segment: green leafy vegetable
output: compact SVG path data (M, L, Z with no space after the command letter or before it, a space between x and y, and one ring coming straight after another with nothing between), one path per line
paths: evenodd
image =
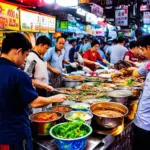
M64 124L62 124L54 128L53 133L56 137L64 139L73 139L77 138L82 137L88 134L90 130L88 127L84 126L83 125L83 121L79 120L81 121L72 122L68 122Z
M133 79L129 79L127 85L128 86L132 86L134 84L135 80Z

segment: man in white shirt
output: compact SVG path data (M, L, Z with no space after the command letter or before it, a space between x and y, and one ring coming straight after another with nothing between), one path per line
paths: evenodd
M50 39L48 37L44 36L40 36L36 41L36 45L32 51L30 52L26 62L24 71L28 74L31 79L32 77L32 82L36 89L36 90L40 96L46 96L46 92L49 91L49 92L53 90L53 88L52 87L48 85L49 81L48 76L47 66L47 62L45 62L42 58L42 57L46 52L50 46Z
M112 64L116 64L119 60L123 60L125 56L125 55L128 50L125 46L124 48L125 40L122 38L124 37L119 37L118 40L118 44L115 45L111 47L110 52L110 61Z

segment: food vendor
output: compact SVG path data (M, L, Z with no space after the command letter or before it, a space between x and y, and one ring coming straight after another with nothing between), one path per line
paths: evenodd
M38 94L33 87L31 80L27 74L18 67L22 66L30 52L31 46L30 42L20 33L10 33L4 38L2 45L2 54L0 58L0 73L1 71L0 78L0 149L3 150L7 149L8 150L32 150L32 141L29 117L29 110L28 106L33 108L37 108L45 106L50 104L53 102L62 102L67 98L63 95L58 95L51 97L46 97L48 98L38 96Z
M101 61L105 64L110 65L108 66L113 67L113 65L111 64L106 60L102 58L98 51L100 45L98 41L97 40L93 40L93 42L91 44L92 48L88 50L84 53L84 65L89 68L93 71L96 71L97 67L101 66L100 65L97 61L96 63L97 60Z
M138 78L142 76L147 78L146 79L143 88L143 92L139 100L138 110L137 111L134 122L134 141L133 150L140 150L144 149L145 150L149 150L150 148L150 61L145 64L146 65L141 66L137 71L136 69L133 73L133 76ZM148 60L150 60L150 35L144 35L139 38L137 42L140 47L140 48L144 53Z
M137 42L135 41L130 42L130 46L129 44L130 50L128 51L127 52L125 56L125 59L123 60L130 62L131 63L138 62L138 51Z
M71 63L67 60L63 59L65 58L65 54L64 47L65 41L64 37L58 37L56 42L56 46L49 49L46 53L43 58L44 58L45 61L47 61L47 67L50 72L49 73L50 76L49 77L51 85L56 88L56 87L60 87L61 85L61 81L62 77L61 74L63 71L63 63L69 64L71 67L75 68L77 67L76 63Z
M48 74L47 67L47 62L44 62L43 58L42 60L42 57L46 52L50 46L50 39L48 37L44 36L39 36L36 41L36 45L32 51L29 54L27 58L24 71L27 73L32 80L32 82L39 96L43 96L46 97L47 95L47 91L49 92L53 91L53 87L49 86ZM47 108L39 108L37 109L33 109L33 113L38 112L43 110L43 111Z

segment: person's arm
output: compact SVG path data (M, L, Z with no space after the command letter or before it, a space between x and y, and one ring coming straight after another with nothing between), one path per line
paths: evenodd
M102 61L104 64L111 65L106 59L103 59Z
M52 67L48 61L47 62L47 69L52 72L56 74L60 74L60 71L55 68Z
M146 65L141 66L139 69L134 70L133 74L131 74L135 77L137 77L146 76L148 72L148 70L146 69Z
M34 79L32 79L32 83L34 86L35 87L40 89L44 89L50 92L53 91L53 87L42 83Z
M69 64L71 63L67 60L63 60L63 63L68 64Z
M141 77L141 76L138 71L138 69L136 69L135 71L134 69L132 76L137 78L140 77Z
M20 105L21 103L23 107L28 107L26 106L31 105L31 107L36 108L45 106L54 102L63 102L66 98L66 96L61 94L59 95L54 96L46 98L38 96L38 94L34 88L33 87L32 82L28 75L22 71L20 70L18 70L17 81L15 87L16 85L16 91L19 101L20 99Z
M64 102L64 101L66 98L66 96L62 94L59 94L59 95L48 97L43 97L39 96L29 104L32 108L38 108L46 106L55 102Z

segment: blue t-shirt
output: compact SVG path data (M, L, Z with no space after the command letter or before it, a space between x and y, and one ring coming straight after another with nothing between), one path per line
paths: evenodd
M29 78L27 74L20 69L18 69L16 65L10 61L4 58L0 58L0 144L13 144L21 141L30 137L31 137L31 133L29 117L29 110L28 105L39 96L37 93L34 89L32 85L31 79Z
M76 47L72 47L70 50L69 55L69 60L72 64L73 63L75 58L75 53L78 51L74 48Z

